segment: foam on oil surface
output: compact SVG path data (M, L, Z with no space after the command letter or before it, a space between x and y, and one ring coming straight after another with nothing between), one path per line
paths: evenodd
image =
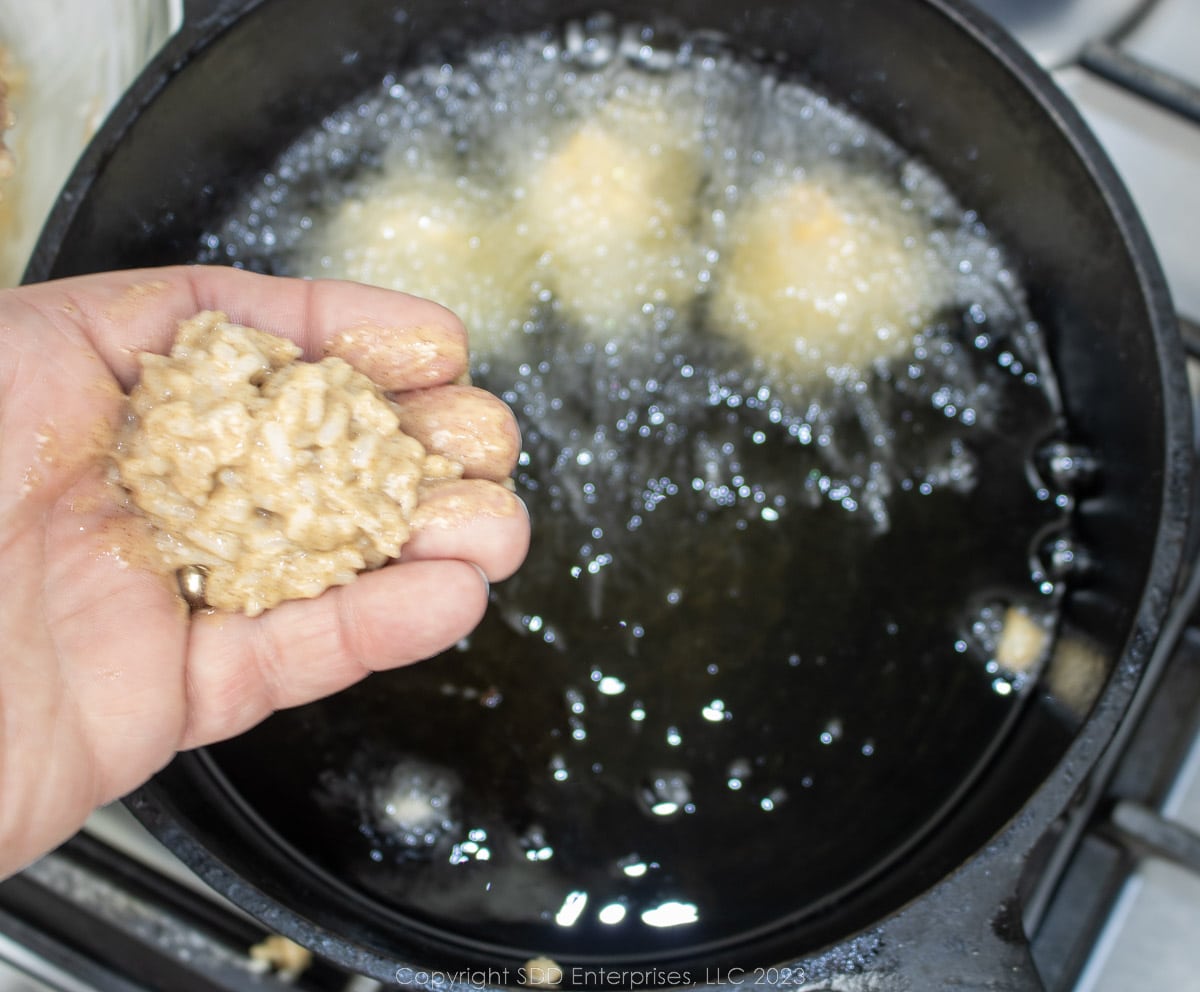
M1053 486L1030 486L1033 449L1063 425L1044 344L1001 249L926 167L823 96L703 34L672 38L602 19L528 37L504 39L393 77L307 134L205 241L203 257L279 273L321 275L368 265L373 281L432 295L463 313L473 336L475 378L515 407L525 439L516 482L535 524L531 556L515 578L495 588L489 617L455 652L295 713L281 714L229 750L228 773L254 795L253 748L290 753L291 839L402 911L462 933L556 954L647 950L725 937L818 904L899 852L982 761L1021 697L973 635L982 610L1026 603L1050 626L1063 575L1049 578L1029 563L1045 534L1065 526L1071 500ZM937 265L937 292L900 314L905 343L829 369L783 364L712 316L741 211L767 191L814 178L868 190L866 212L913 219L903 245L913 265ZM596 170L546 177L581 132L590 163L615 147L585 130L594 123L633 154L624 212L593 239L602 203L587 192ZM362 238L364 215L391 226L392 256ZM304 807L316 790L331 820L305 825ZM576 204L563 210L530 191L535 180ZM662 177L662 164L695 194L685 200Z
M224 225L205 238L204 258L284 273L357 278L435 298L461 313L471 333L476 375L553 433L566 397L593 392L596 437L569 439L576 456L592 443L600 466L615 438L689 420L694 408L768 408L771 424L809 447L815 471L800 499L831 498L849 512L864 512L879 530L888 527L887 495L901 485L969 485L971 457L943 438L916 444L874 387L870 348L834 348L833 358L855 357L857 365L795 370L754 341L758 322L710 321L739 308L721 303L738 251L738 217L779 184L809 184L815 174L857 200L860 215L919 219L903 231L907 265L925 272L936 259L939 283L898 308L902 348L879 347L881 372L965 427L992 420L997 398L977 381L971 348L1014 352L1024 378L1046 375L1038 329L1028 324L1013 277L985 231L932 174L872 129L796 81L778 78L707 38L665 53L641 29L618 30L602 22L587 31L514 40L386 81L379 92L338 113L289 151ZM690 467L720 502L744 490L721 447L689 444L678 430ZM570 480L576 470L564 462L558 468L574 492L591 482L626 505L640 498L621 478ZM604 185L600 201L587 189L612 171L594 159L629 152L630 181ZM773 513L788 496L750 481L752 504ZM578 375L554 359L575 354ZM963 311L980 333L963 332ZM787 327L763 330L786 341Z

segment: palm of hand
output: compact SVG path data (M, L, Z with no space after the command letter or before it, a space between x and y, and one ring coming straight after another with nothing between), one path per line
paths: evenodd
M417 660L446 647L474 627L486 603L486 581L512 572L528 545L528 524L515 499L486 478L455 494L452 525L433 517L405 551L405 560L311 601L287 603L259 617L189 613L171 578L157 574L130 557L139 522L120 506L120 491L108 481L104 455L123 414L123 392L136 376L136 350L165 351L176 321L206 307L246 308L230 317L272 330L271 322L301 330L310 348L329 336L340 313L392 327L437 321L448 330L443 362L421 372L420 384L438 385L457 376L465 356L453 318L431 304L346 284L301 284L221 270L190 269L148 274L113 274L14 291L0 297L0 566L5 577L0 622L0 877L71 833L94 807L134 788L170 759L175 751L237 734L273 711L336 691L376 669ZM495 469L496 478L511 470L511 463Z

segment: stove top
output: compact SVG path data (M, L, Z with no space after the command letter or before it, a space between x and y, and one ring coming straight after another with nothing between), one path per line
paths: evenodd
M1089 44L1110 39L1129 26L1153 5L1145 0L975 0L975 4L1004 26L1045 68L1056 69L1076 61Z

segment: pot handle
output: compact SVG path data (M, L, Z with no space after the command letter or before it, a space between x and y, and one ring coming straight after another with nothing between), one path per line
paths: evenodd
M973 892L963 892L960 897L931 901L930 906L916 906L893 921L886 940L896 953L893 975L895 989L916 990L939 988L970 992L1044 992L1045 987L1035 967L1028 939L1021 928L1020 911L1015 898L997 905Z
M958 871L874 929L820 956L803 959L775 970L782 976L803 976L799 990L793 982L788 992L849 992L866 988L883 992L925 992L936 989L957 992L1045 992L1022 925L1021 905L1015 891L1025 857L1014 850L1002 851L992 847L961 867Z

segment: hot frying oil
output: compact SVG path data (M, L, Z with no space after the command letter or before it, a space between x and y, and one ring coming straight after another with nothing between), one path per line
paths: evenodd
M1051 631L1060 584L1038 566L1047 541L1069 525L1070 498L1037 478L1034 450L1064 429L1045 348L1001 247L926 167L826 97L705 35L661 38L653 29L598 20L528 37L502 39L394 76L308 133L204 241L201 257L284 274L353 276L436 298L461 312L473 336L474 378L515 408L525 441L515 481L532 514L534 542L525 568L495 589L481 628L444 656L274 719L242 739L212 750L231 782L301 851L395 911L462 935L558 955L680 947L734 935L817 906L899 857L981 766L1021 701L1023 676L997 667L998 625L1011 607ZM809 182L826 192L801 199L794 238L817 237L813 253L751 256L742 281L778 298L768 308L726 292L737 252L756 250L773 226L738 228L758 203ZM788 266L812 273L817 284L789 284ZM850 259L833 266L819 253L831 244Z

